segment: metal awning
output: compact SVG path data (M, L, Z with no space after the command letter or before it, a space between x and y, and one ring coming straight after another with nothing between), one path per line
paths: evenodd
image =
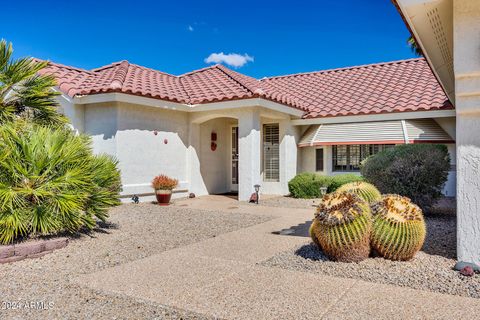
M362 144L393 144L416 143L454 143L454 140L432 119L415 119L413 120L396 120L330 124L312 125L305 133L300 140L299 146L302 147L322 145Z

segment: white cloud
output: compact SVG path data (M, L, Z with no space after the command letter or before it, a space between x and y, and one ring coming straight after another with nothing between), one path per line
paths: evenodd
M188 31L193 32L194 30L194 28L190 25L188 25L188 29L187 27Z
M233 53L225 54L222 52L218 53L214 53L210 54L207 58L204 59L205 63L223 63L230 66L237 68L244 66L246 63L254 61L254 57L252 57L247 54L241 55L242 54Z

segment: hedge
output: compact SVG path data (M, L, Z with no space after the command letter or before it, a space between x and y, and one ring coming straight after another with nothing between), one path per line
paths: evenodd
M353 174L342 174L331 176L326 176L313 173L304 172L299 174L290 180L288 184L290 195L295 198L320 198L320 187L327 187L327 192L333 192L342 185L350 182L363 180L361 176Z

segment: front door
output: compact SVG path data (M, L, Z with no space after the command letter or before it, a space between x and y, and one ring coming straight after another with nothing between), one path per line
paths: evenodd
M232 127L231 130L231 180L230 178L231 191L236 192L238 192L238 137L238 127Z

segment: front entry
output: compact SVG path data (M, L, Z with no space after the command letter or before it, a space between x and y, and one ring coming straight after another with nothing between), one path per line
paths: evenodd
M231 127L231 169L230 188L232 192L238 192L238 171L239 173L238 166L238 128L238 126Z

